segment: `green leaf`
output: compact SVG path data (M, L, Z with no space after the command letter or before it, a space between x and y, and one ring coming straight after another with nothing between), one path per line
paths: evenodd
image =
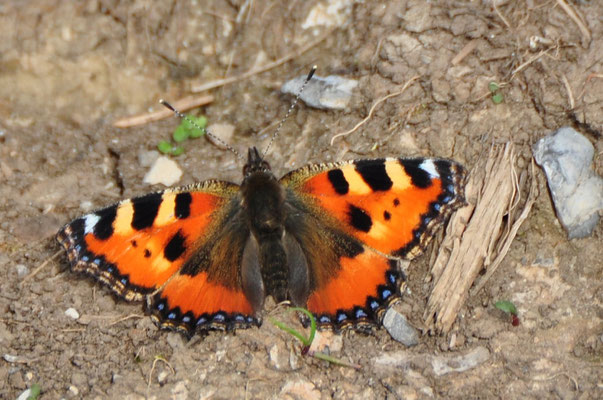
M498 92L492 96L492 100L495 104L499 104L503 102L504 98L502 93Z
M167 141L163 140L165 141L160 141L157 146L158 149L161 153L166 154L171 154L172 152L172 144Z
M283 323L272 318L270 318L271 323L272 323L280 329L294 336L305 346L310 346L315 337L316 329L316 322L314 317L311 312L306 309L298 307L292 307L288 309L288 312L293 311L298 311L303 313L307 315L310 319L311 323L310 334L307 339L303 334L296 330Z
M190 134L190 129L187 128L184 123L181 123L174 131L172 136L173 136L174 141L178 143L182 142L188 138Z
M192 129L190 132L190 137L193 138L198 138L204 135L205 133L205 129L201 130L202 129Z
M493 93L497 92L500 88L499 84L493 81L488 84L488 88L491 93Z
M181 146L176 146L178 147L173 147L171 151L171 155L175 156L179 156L179 155L183 154L184 150L185 149Z
M204 129L207 125L208 119L207 121L207 117L203 116L199 116L201 117L193 118L199 127Z
M504 312L509 314L516 315L518 314L517 310L515 306L512 302L504 300L500 300L502 301L497 301L494 305L496 308Z
M28 397L27 396L27 400L37 400L41 392L41 387L39 384L35 383L30 387L30 393Z

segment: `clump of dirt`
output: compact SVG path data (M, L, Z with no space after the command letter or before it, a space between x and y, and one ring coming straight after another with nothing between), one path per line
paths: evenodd
M349 108L343 112L314 110L301 105L285 124L268 158L277 176L307 163L364 157L429 155L452 158L471 168L493 144L514 143L519 173L530 166L531 144L554 129L570 124L586 134L596 147L595 170L601 175L602 78L603 6L600 2L481 2L427 3L416 0L361 2L341 1L296 3L266 2L132 2L98 1L77 3L34 1L9 1L0 6L0 199L0 398L14 398L37 383L45 397L268 398L386 398L436 397L457 398L598 398L600 393L603 329L600 310L603 261L600 225L592 238L569 241L556 219L543 174L537 173L539 196L505 258L481 291L468 298L451 331L445 336L423 334L420 345L406 349L380 329L369 335L345 332L333 355L362 366L359 371L301 356L293 338L266 322L261 328L229 333L214 332L188 341L178 333L159 331L139 306L120 301L91 281L72 274L52 235L72 218L116 200L162 188L145 186L142 156L170 135L178 121L171 119L129 129L113 128L113 120L158 109L157 99L179 99L202 83L225 77L243 76L210 91L215 100L201 111L211 120L236 126L232 145L241 150L253 145L263 148L292 101L277 90L283 82L319 64L319 75L337 74L361 82ZM228 152L202 140L188 142L184 155L175 158L184 172L181 184L214 178L239 182L242 165ZM423 256L409 266L409 290L399 307L416 327L425 328L423 318L430 291L429 256ZM335 134L347 131L368 115L372 104L417 77L405 92L384 101L358 130L329 144ZM511 300L519 309L519 327L492 305L499 300ZM489 83L497 82L504 101L495 104ZM277 319L290 319L284 311L276 310ZM245 74L270 64L264 72Z

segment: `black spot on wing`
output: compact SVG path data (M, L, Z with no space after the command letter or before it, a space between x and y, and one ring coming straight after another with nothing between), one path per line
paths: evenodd
M395 207L399 206L400 202L398 198L395 198L393 201L393 203L394 207Z
M419 167L424 160L422 159L407 159L405 160L401 160L401 164L405 170L405 171L410 177L413 185L419 188L424 189L430 187L432 184L432 180L428 172Z
M186 249L185 244L185 238L182 234L180 229L169 241L164 250L164 255L167 260L171 262L176 260L183 254Z
M330 182L333 188L338 194L343 195L348 193L349 189L349 184L345 178L343 172L339 169L334 169L329 171L328 171L327 175Z
M158 213L159 207L162 201L162 193L152 193L144 196L132 199L132 204L134 212L131 227L137 230L141 230L152 226Z
M356 229L363 232L369 232L372 226L372 220L370 216L363 209L350 204L349 206L348 213L350 220L350 224Z
M95 214L100 217L98 221L93 228L93 232L96 237L101 240L105 240L112 236L114 231L113 224L116 217L117 205L113 205L102 210L96 212Z
M176 218L180 219L184 219L190 217L190 205L192 201L192 197L190 193L186 192L182 192L177 194L175 198L175 214Z
M384 211L383 215L385 220L390 220L391 216L391 215L388 211Z
M385 191L390 190L393 184L385 168L385 159L378 159L376 160L362 160L355 162L356 170L361 176L367 185L369 185L373 191Z
M145 258L149 258L151 255L151 251L149 249L145 249L144 252L144 256Z

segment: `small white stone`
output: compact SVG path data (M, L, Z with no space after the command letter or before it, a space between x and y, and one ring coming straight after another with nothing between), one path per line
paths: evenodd
M79 390L76 386L72 385L68 387L68 389L70 393L71 393L76 396L79 395Z
M15 268L16 268L18 276L18 277L22 277L27 275L29 273L29 269L23 264L17 264Z
M330 0L325 4L320 2L313 7L308 14L305 21L301 25L302 29L314 28L318 26L323 26L327 27L343 25L348 18L351 12L351 8L353 4L353 0Z
M18 356L16 356L8 354L4 354L3 357L4 360L10 363L13 363L17 361L18 360Z
M77 310L73 308L68 308L64 313L66 316L75 320L79 319L80 316Z
M31 389L27 389L21 393L16 399L17 400L25 400L29 399L32 394L32 390Z
M322 77L315 75L306 85L303 92L300 94L300 98L306 105L320 109L332 109L341 110L346 108L350 101L354 90L358 85L358 81L341 77L336 75L331 75L326 77ZM297 95L300 91L307 77L303 75L292 79L284 83L281 88L282 93Z
M166 380L169 374L169 372L165 370L162 371L158 373L157 379L158 383L163 384Z
M148 184L155 184L160 183L166 186L172 186L181 179L182 172L177 163L169 158L164 156L160 156L155 161L150 169L144 177L144 182Z

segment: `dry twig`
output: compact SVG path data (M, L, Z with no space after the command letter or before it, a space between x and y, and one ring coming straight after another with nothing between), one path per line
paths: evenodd
M162 357L160 356L155 356L154 360L152 364L152 367L149 373L149 375L147 389L150 388L152 376L152 374L154 371L157 362L159 361L163 362L168 366L174 376L175 372L174 369L169 362Z
M490 275L502 261L523 220L527 217L536 196L532 191L523 211L510 228L506 229L502 218L515 206L518 193L515 187L517 180L514 169L515 158L512 143L499 147L493 147L487 160L482 161L471 170L466 188L466 197L469 204L454 214L446 230L446 235L432 269L433 287L424 317L427 326L431 325L439 332L449 332L460 310L469 294L469 290L481 270L486 266Z
M162 107L160 110L152 112L124 118L118 120L113 123L113 126L117 128L127 128L146 124L173 116L173 112L168 109ZM189 96L173 102L173 106L182 112L211 103L215 98L209 94L204 96Z
M64 251L65 250L61 249L46 259L35 269L29 274L25 277L24 276L23 280L19 283L22 284L33 277L38 273L52 261L56 259L59 255L63 253Z
M563 9L579 28L586 41L591 41L591 36L590 32L580 16L577 13L565 0L557 0L557 4Z
M451 64L454 66L458 64L477 47L478 42L479 43L478 39L474 39L470 41L469 41L457 55L451 60Z
M399 95L403 93L410 85L421 76L419 75L413 77L406 82L401 90L390 94L383 97L377 100L371 107L367 116L363 120L358 123L351 129L345 132L339 133L335 135L331 138L330 145L332 146L336 138L349 135L355 131L364 124L371 118L374 111L378 105L388 99Z
M562 80L568 95L569 108L572 110L575 108L575 103L572 89L567 78L565 74L562 74Z

